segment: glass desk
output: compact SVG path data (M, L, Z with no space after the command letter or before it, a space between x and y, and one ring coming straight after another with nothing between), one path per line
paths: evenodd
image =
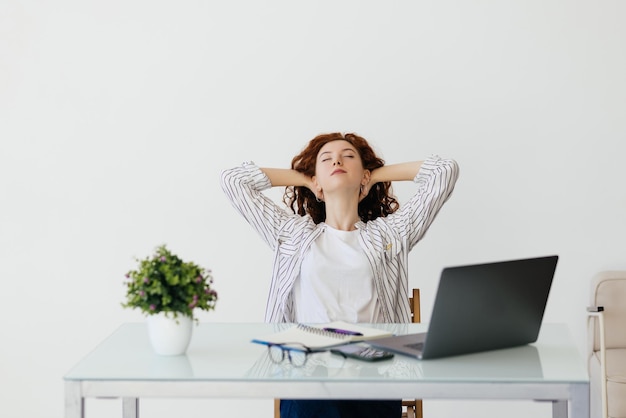
M128 323L122 325L65 375L65 418L81 418L85 416L84 399L94 397L122 397L123 418L139 417L139 398L330 398L341 399L388 398L516 400L524 399L550 401L554 418L589 418L589 382L584 363L565 324L544 324L537 342L526 346L434 360L421 361L398 355L384 362L372 363L344 358L327 352L312 354L303 368L295 368L287 362L276 364L269 359L267 347L249 342L253 337L260 337L275 332L291 324L243 323L202 323L194 327L192 340L186 355L169 357L154 354L149 343L146 325L142 323ZM376 324L397 334L426 331L427 324Z

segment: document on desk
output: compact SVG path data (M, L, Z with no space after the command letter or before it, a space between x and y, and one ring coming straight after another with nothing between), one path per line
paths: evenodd
M268 345L279 345L296 349L308 348L312 350L322 350L348 343L391 336L394 334L389 331L382 329L339 321L329 323L309 325L305 324L295 324L285 330L257 338L252 340L253 343Z

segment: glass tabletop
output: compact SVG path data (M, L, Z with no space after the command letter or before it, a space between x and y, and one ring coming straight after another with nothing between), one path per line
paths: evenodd
M433 360L418 360L396 354L393 359L377 362L371 362L349 359L327 352L311 354L304 367L294 367L286 361L276 365L269 357L267 347L250 341L254 338L267 335L294 324L244 323L202 323L194 325L192 340L186 354L179 356L161 356L154 353L150 345L146 325L142 323L125 323L101 343L64 376L64 380L167 381L177 380L200 381L261 381L300 380L321 381L329 380L344 381L357 380L361 381L486 382L589 382L584 363L565 324L543 324L538 341L525 346ZM398 334L426 331L426 324L377 324L372 326L387 328Z

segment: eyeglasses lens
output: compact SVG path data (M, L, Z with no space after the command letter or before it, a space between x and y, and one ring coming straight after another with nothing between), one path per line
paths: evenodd
M302 351L289 350L288 354L291 362L295 367L299 367L303 366L306 362L307 358L307 353Z
M270 358L273 362L278 363L282 362L284 358L284 351L282 347L275 345L271 345L273 346L269 346L269 354Z
M277 363L281 363L285 358L287 356L291 364L296 367L301 367L306 363L307 359L307 352L298 350L294 350L283 347L279 345L269 345L269 355L272 362Z

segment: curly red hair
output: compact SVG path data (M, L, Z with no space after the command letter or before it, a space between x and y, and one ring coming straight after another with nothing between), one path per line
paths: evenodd
M384 165L384 160L377 156L372 148L365 139L352 133L344 134L338 133L320 134L311 140L301 153L294 157L291 164L291 168L310 177L315 176L316 159L321 148L330 141L343 140L349 142L357 151L361 158L364 168L371 171ZM358 213L361 220L365 222L389 215L399 209L399 204L392 192L390 182L383 182L372 185L366 197L361 200L358 206ZM317 200L315 194L306 187L286 187L282 201L294 212L302 216L309 214L317 225L326 219L325 203Z

